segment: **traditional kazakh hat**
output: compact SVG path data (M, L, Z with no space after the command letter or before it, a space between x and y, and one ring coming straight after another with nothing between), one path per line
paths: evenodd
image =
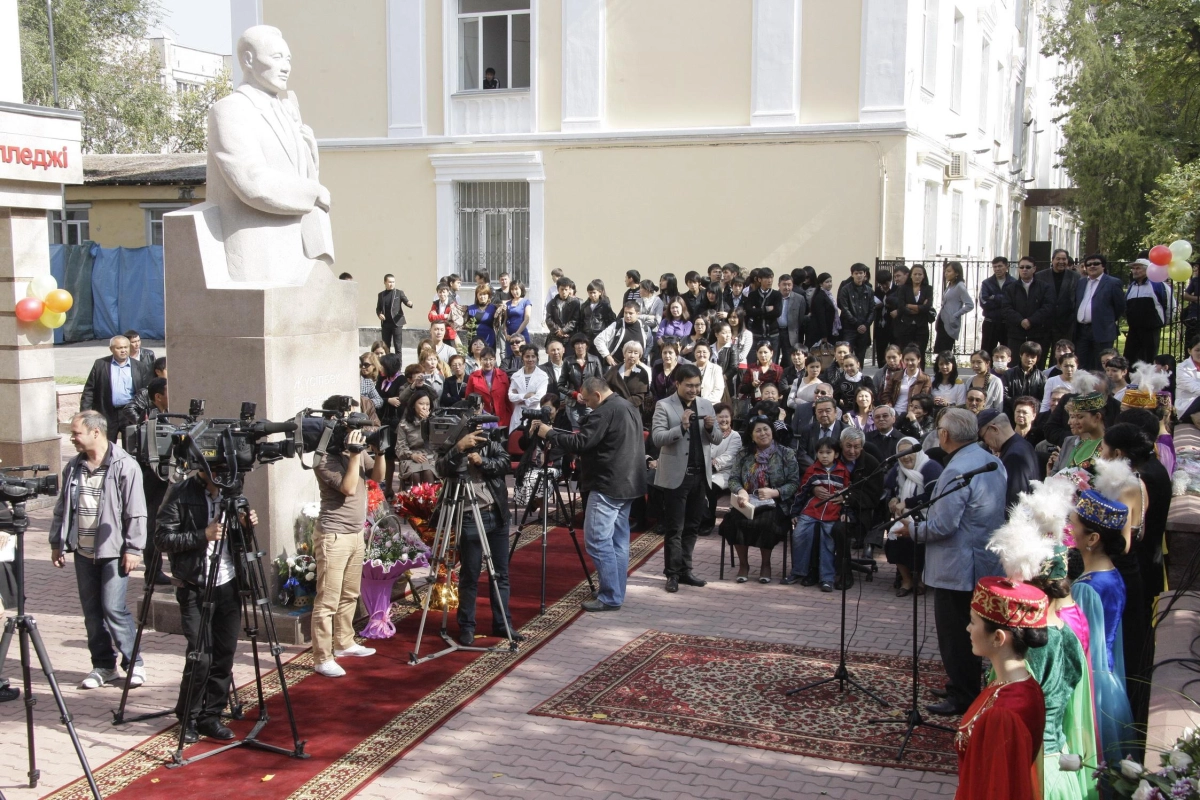
M1094 413L1103 411L1106 405L1107 400L1104 394L1099 392L1087 392L1089 393L1077 395L1072 402L1076 410L1081 411Z
M1039 589L1029 584L1001 577L991 576L979 579L975 587L970 608L984 619L1001 626L1013 628L1045 628L1047 624L1047 614L1049 603L1047 595Z
M1081 519L1087 523L1112 530L1119 530L1123 528L1128 518L1129 510L1125 504L1110 499L1093 489L1089 489L1080 494L1075 510Z
M1038 577L1052 581L1065 579L1068 575L1068 557L1069 549L1061 545L1056 545L1052 556L1042 563L1040 572Z
M1151 410L1155 410L1159 402L1157 395L1169 384L1169 375L1164 372L1159 372L1154 365L1143 362L1137 362L1130 374L1130 384L1122 398L1122 407L1140 408Z

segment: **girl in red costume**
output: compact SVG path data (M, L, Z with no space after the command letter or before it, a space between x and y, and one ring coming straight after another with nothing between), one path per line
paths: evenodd
M971 622L968 627L974 654L990 660L995 677L963 715L955 739L959 760L959 784L955 800L1037 800L1041 795L1035 766L1040 762L1045 718L1045 704L1041 688L1026 669L1024 657L1029 648L1046 645L1048 597L1038 588L999 577L985 577L976 584L971 605Z

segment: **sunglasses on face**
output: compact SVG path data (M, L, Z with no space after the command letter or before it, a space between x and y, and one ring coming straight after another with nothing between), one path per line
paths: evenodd
M1087 262L1084 266L1091 267L1099 267L1103 266L1101 262Z

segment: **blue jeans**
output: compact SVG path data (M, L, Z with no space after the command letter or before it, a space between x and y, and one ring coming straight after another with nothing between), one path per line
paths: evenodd
M510 585L508 564L509 540L507 526L501 525L501 518L494 507L481 510L480 516L488 541L495 578L491 585L489 592L493 634L505 635L504 619L507 618L510 628L515 631L509 608ZM459 600L457 619L460 632L475 631L478 582L483 562L483 550L473 515L469 509L463 514L462 534L459 538L458 547L461 567L459 577Z
M835 561L835 550L832 532L834 521L821 521L801 514L791 536L792 557L793 561L792 570L794 576L808 577L813 537L819 534L821 538L819 558L819 581L833 583L836 574Z
M74 560L78 591L83 613L92 668L114 669L116 664L114 641L121 655L121 668L128 670L136 632L136 624L126 605L126 592L128 576L120 574L120 558L93 559L75 553ZM142 660L139 654L136 664L141 666Z
M599 580L598 600L606 605L620 606L624 601L629 563L630 537L630 525L629 520L633 499L621 500L610 498L596 490L589 493L584 522L585 547L596 567Z

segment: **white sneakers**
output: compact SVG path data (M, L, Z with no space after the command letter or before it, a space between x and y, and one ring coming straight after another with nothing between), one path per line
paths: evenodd
M323 676L333 678L344 676L346 672L337 662L331 659L315 666L313 671Z
M342 650L334 650L335 657L367 657L375 654L376 650L356 643L349 648Z
M139 687L143 685L145 681L145 670L143 665L137 665L132 668L132 673L130 679L130 687L133 688Z
M119 673L115 667L111 669L95 668L83 679L78 688L86 690L96 689L117 678Z

